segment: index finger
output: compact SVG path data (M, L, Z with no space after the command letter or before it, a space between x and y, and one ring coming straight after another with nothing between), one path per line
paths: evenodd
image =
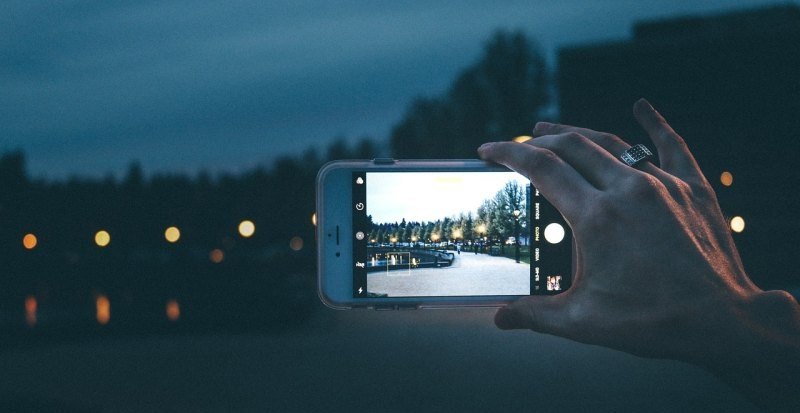
M593 196L597 189L593 186L571 166L552 152L546 149L515 142L493 142L482 145L478 150L481 159L487 160L504 165L530 179L532 183L542 194L552 204L570 221L579 216L583 202L588 197Z
M538 122L533 131L533 137L539 137L545 135L572 132L580 134L586 137L603 148L616 159L626 150L632 146L615 135L590 129L561 124L555 124L544 122ZM636 168L655 176L663 181L667 179L668 174L657 166L648 161L637 164Z

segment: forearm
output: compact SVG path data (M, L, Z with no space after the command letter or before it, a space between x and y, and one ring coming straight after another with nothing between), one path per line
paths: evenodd
M712 343L706 354L691 361L706 368L763 409L776 412L800 412L800 307L794 298L785 292L771 291L759 293L747 301L746 306L738 314L728 333L706 338Z

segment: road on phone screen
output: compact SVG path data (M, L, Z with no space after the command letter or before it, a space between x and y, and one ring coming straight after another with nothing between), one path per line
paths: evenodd
M525 263L516 263L514 259L467 252L455 255L455 260L451 266L436 268L419 268L407 270L398 270L369 273L367 283L369 292L394 296L455 296L478 295L530 295L530 266Z

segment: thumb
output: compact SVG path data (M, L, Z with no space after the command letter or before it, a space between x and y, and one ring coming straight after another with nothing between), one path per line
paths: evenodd
M564 302L561 295L555 296L531 296L521 298L498 310L495 316L494 321L497 327L504 330L515 329L530 329L534 331L556 335L565 328L566 315Z

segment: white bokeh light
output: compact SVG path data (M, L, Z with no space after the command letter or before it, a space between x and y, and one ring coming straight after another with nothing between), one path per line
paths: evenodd
M735 232L740 233L744 230L745 226L745 222L743 218L740 216L734 216L730 221L730 225L731 229Z

